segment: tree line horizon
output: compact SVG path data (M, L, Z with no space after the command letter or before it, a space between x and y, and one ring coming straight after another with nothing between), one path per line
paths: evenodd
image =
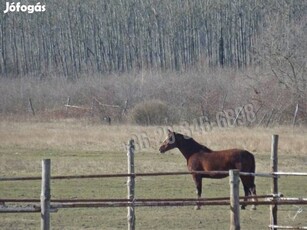
M210 68L229 67L235 69L242 69L252 66L263 65L266 50L267 42L280 42L281 47L287 44L288 35L284 32L292 33L287 28L302 20L307 7L304 1L235 0L229 1L214 1L192 0L179 1L125 0L104 1L92 0L85 3L79 0L63 2L58 0L41 3L46 5L46 12L29 14L25 13L13 13L3 14L0 18L0 45L1 49L0 62L0 75L7 77L20 77L26 75L42 76L57 75L73 79L89 73L107 74L114 72L123 73L135 70L182 71L205 66ZM275 34L280 27L285 29L281 33ZM272 33L268 39L268 32Z

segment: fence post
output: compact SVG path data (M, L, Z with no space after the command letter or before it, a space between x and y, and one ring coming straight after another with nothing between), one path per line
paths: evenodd
M274 135L272 136L271 155L271 170L273 173L278 171L278 135ZM275 205L270 205L270 224L272 225L271 229L274 230L278 229L277 228L273 227L277 225L277 204L273 204ZM271 191L273 195L273 200L277 199L278 189L278 176L273 176Z
M42 174L41 193L41 199L40 197L41 205L41 230L49 230L50 228L50 170L50 159L44 159L42 162Z
M230 230L240 230L240 213L239 194L239 170L229 170L229 174L230 192Z
M31 98L27 99L29 100L29 111L31 111L33 116L35 116L35 111L33 106L32 99Z
M128 207L127 222L128 220L128 230L134 230L135 228L135 212L133 204L135 193L135 180L134 176L128 176L127 182L128 196L127 198L132 202L131 206ZM128 143L127 153L128 159L128 174L133 174L134 172L134 152L135 148L134 145L134 141L132 138Z

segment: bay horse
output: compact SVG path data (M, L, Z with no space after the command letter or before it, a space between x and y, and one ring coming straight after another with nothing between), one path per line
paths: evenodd
M164 153L169 150L176 148L178 148L187 161L187 166L189 171L227 171L233 169L237 169L242 172L246 172L255 173L255 160L253 154L245 150L237 149L233 149L218 151L214 151L195 141L193 138L168 130L168 136L159 149L160 153ZM240 175L241 182L242 182L245 195L245 201L249 198L247 197L256 195L255 177L253 176ZM196 190L199 200L201 198L202 188L202 178L207 178L218 179L227 177L229 175L223 174L212 174L208 175L192 173L192 176L197 190ZM245 209L246 205L242 205L240 209ZM257 208L253 204L252 209L254 210ZM195 208L200 210L200 204Z

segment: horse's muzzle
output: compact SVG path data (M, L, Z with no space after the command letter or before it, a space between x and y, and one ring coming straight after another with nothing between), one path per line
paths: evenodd
M165 151L163 148L163 146L159 148L159 152L162 154L166 152Z

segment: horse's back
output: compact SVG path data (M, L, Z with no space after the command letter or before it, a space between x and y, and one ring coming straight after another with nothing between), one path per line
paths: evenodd
M229 163L232 166L228 169L238 169L243 172L255 172L255 162L254 155L250 152L246 150L240 149L229 149L231 150L226 150L218 151L222 153L220 154L225 154L226 158L228 159Z
M253 154L245 150L239 149L227 149L229 150L224 150L208 152L199 152L192 155L188 161L188 166L190 170L201 171L226 171L232 169L239 169L240 171L253 172L255 171L255 162Z

